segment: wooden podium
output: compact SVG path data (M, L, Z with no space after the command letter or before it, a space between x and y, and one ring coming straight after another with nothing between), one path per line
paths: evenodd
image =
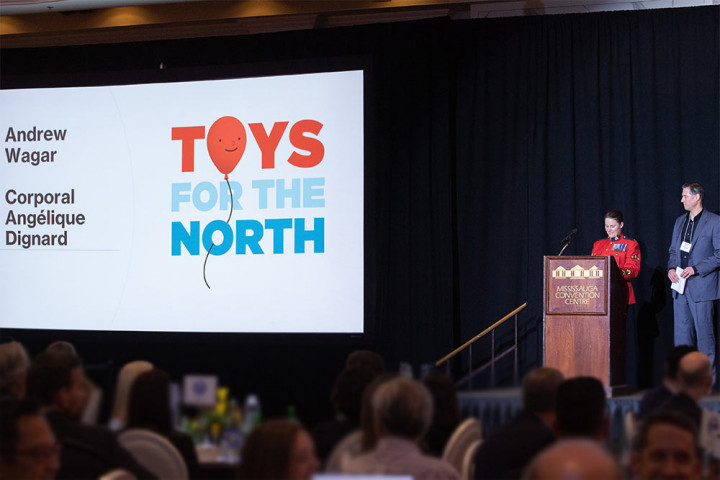
M613 258L608 256L545 256L544 261L544 340L543 357L545 366L557 368L568 378L578 376L592 376L601 380L608 396L617 395L626 390L625 371L625 321L627 306L627 286Z

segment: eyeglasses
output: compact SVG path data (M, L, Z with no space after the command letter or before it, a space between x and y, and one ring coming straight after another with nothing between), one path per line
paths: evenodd
M58 457L61 452L61 445L58 443L48 446L40 446L27 449L23 450L15 450L14 453L16 455L28 456L37 460L45 460L51 457Z

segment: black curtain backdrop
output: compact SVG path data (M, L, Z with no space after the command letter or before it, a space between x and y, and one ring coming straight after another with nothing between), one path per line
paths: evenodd
M541 357L542 257L559 253L559 242L574 226L579 230L575 242L565 254L589 254L594 240L604 237L604 212L613 207L625 212L625 234L640 241L643 260L640 277L636 280L637 306L629 313L628 341L635 346L628 357L630 385L650 383L658 368L672 342L672 306L666 274L667 250L674 218L684 212L679 202L682 182L701 181L709 192L704 206L717 212L720 189L718 178L720 160L718 110L718 9L698 8L574 16L538 17L471 24L458 70L457 157L458 274L463 338L527 299L529 303L524 332L527 336L521 355L527 367Z
M4 331L27 344L34 354L50 339L69 338L90 363L114 362L114 369L135 358L147 358L176 374L214 370L239 396L249 391L264 393L268 415L283 413L285 405L294 404L307 423L329 416L328 391L346 353L356 348L374 348L384 355L392 369L401 361L431 363L526 301L529 307L520 314L520 373L542 363L542 256L558 254L560 239L576 226L578 235L566 254L589 254L593 241L603 237L603 214L612 207L625 213L625 233L641 242L643 270L635 283L638 302L627 328L635 347L631 354L631 381L646 385L660 374L663 357L672 344L672 308L665 265L673 221L681 212L681 183L700 180L707 188L706 207L716 212L720 204L720 6L592 14L453 21L449 19L262 35L76 47L1 50L2 88L189 80L282 72L294 65L304 71L335 65L364 65L367 73L366 172L366 317L370 334L359 339L192 335L128 335L57 332ZM475 363L490 357L490 343L483 340L474 351ZM512 382L511 359L497 371L500 385ZM513 329L504 327L496 340L497 350L509 344ZM477 387L489 385L486 374L476 381ZM467 357L453 371L462 374Z

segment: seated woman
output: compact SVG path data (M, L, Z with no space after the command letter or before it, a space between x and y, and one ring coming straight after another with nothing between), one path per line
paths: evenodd
M283 419L265 421L261 424L247 437L242 450L242 457L240 469L240 478L248 480L310 480L320 465L312 438L306 429L296 422Z
M175 430L172 424L172 419L170 407L170 379L167 373L158 369L153 369L139 375L131 385L128 402L127 429L137 428L150 430L167 438L178 450L186 462L190 478L197 477L199 466L194 444L190 436L182 432Z
M108 427L112 430L117 431L122 429L126 426L127 420L128 397L129 397L130 388L134 381L141 373L149 371L153 369L153 364L149 362L140 360L127 363L119 370L115 391L115 397L111 416Z

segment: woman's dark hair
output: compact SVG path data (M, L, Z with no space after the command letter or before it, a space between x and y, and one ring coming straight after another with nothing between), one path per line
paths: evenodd
M297 422L284 419L276 419L263 422L252 431L245 441L241 454L242 462L240 468L240 478L248 480L278 480L287 479L290 473L291 457L293 446L298 433L304 428Z
M437 456L441 456L445 445L455 429L460 422L461 418L459 403L455 386L451 378L447 375L438 371L430 371L423 377L422 382L430 391L433 398L434 407L433 420L425 438L429 451Z
M128 415L127 428L145 428L167 436L173 429L170 405L170 378L166 372L158 369L153 369L139 375L131 385L128 403Z
M615 220L618 224L623 223L623 215L621 211L612 209L612 210L607 211L604 217L605 218L607 218Z

